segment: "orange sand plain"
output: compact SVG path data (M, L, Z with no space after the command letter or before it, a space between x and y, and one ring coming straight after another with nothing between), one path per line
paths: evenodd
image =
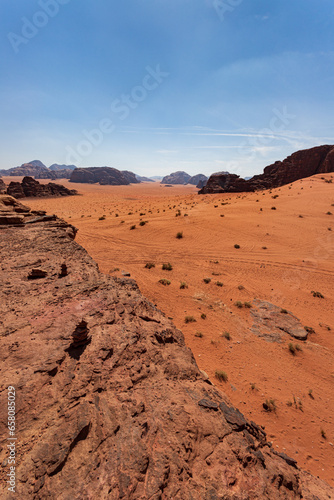
M333 185L324 181L331 175L318 175L269 192L198 196L196 188L189 186L161 187L159 183L112 187L95 185L73 184L63 179L61 183L80 192L81 196L63 198L23 200L32 208L54 213L75 225L79 229L77 240L98 263L101 271L122 277L121 271L128 271L137 282L142 292L182 330L199 366L248 418L264 426L268 437L277 451L284 452L298 461L298 465L334 485L334 429L333 425L334 347L334 214L334 196ZM238 300L251 301L255 298L266 300L290 311L298 317L303 325L314 328L315 333L310 335L307 342L299 342L303 350L294 356L288 351L288 341L273 344L251 333L252 322L250 309L239 309L233 304ZM275 399L276 412L265 412L261 404L267 399ZM228 375L228 382L219 382L215 377L215 370L224 370ZM160 268L165 261L173 265L173 271L164 271ZM185 324L186 315L194 316L197 322ZM324 299L313 297L311 290L322 292ZM172 283L167 287L158 282L163 277ZM287 405L295 398L301 409ZM146 262L155 262L155 268L145 269ZM183 239L175 238L178 231L183 231ZM188 288L180 289L180 282L187 282ZM230 341L221 335L226 331L230 333ZM202 280L208 277L212 279L208 285ZM222 281L224 286L217 286L216 281ZM140 227L140 220L148 222ZM203 337L194 335L202 331Z

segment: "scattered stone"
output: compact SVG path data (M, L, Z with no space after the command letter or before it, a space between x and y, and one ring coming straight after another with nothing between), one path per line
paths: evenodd
M32 269L30 273L28 275L28 279L31 280L37 279L41 279L46 277L48 273L46 271L39 269Z

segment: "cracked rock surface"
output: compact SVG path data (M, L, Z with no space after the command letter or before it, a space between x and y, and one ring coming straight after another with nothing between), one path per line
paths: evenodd
M135 282L130 279L115 279L100 273L96 264L82 247L74 241L75 229L60 219L38 217L15 201L6 205L6 212L23 214L20 224L3 223L0 227L1 279L0 324L1 393L0 494L2 499L13 498L6 488L8 430L6 426L7 386L16 387L17 425L16 464L17 498L67 500L80 499L143 500L174 499L178 500L327 499L334 497L333 489L321 481L299 470L294 460L274 452L268 444L264 430L246 418L230 404L225 395L205 380L184 340L183 334L164 315L142 296ZM33 268L46 272L37 279L27 279Z

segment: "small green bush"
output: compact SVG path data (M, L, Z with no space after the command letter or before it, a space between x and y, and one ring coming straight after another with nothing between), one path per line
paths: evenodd
M162 270L166 270L171 271L173 268L171 264L169 263L163 263L162 268Z
M183 237L183 232L181 231L179 232L177 232L176 237L178 239L182 239Z
M147 264L146 262L145 268L150 269L154 268L155 266L156 265L152 262L148 262Z

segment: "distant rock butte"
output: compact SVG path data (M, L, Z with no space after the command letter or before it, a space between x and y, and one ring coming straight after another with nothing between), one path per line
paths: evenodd
M98 183L102 185L128 185L131 183L139 183L134 173L127 171L121 171L117 169L109 167L91 167L87 168L76 168L72 173L70 178L70 182L81 183L88 183L93 184Z
M203 174L198 174L194 176L193 176L188 180L188 184L191 184L196 186L197 188L200 183L201 187L203 187L206 183L208 179L208 177Z
M191 177L190 175L183 171L179 171L172 173L162 178L161 183L162 184L173 184L171 185L180 184L187 184L189 180Z
M36 180L31 177L27 176L23 178L22 182L10 182L5 193L17 199L28 197L42 197L59 196L63 196L76 195L78 191L74 190L70 190L62 185L54 183L42 184Z
M334 490L320 480L298 469L294 459L275 451L267 441L265 432L230 404L226 397L202 375L190 350L186 347L183 335L159 310L143 297L134 280L112 278L99 272L97 265L74 239L76 229L64 221L41 212L33 212L9 196L0 196L0 229L1 235L0 256L5 280L0 288L0 332L1 336L0 365L2 387L15 386L19 410L15 416L19 439L16 443L16 490L19 498L50 499L168 500L233 500L328 499L334 497ZM14 498L8 490L7 405L0 405L0 479L0 496L5 500ZM10 217L21 222L8 222Z
M300 179L312 176L316 174L334 172L334 145L324 145L296 152L282 161L278 161L271 165L265 168L263 174L257 175L248 180L243 179L234 174L213 174L209 179L205 187L200 190L199 194L230 192L248 192L279 187L293 182Z

